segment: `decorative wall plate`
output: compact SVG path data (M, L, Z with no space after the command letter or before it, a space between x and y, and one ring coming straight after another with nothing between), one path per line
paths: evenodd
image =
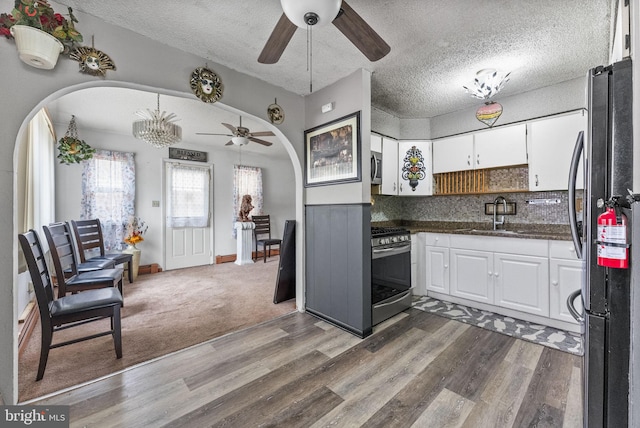
M70 53L70 58L79 62L80 71L91 75L104 76L107 70L115 70L116 68L114 62L108 55L103 52L90 47L82 46L84 47L78 47Z
M285 115L282 107L277 104L277 98L273 104L269 104L267 111L270 122L274 124L279 124L283 123Z
M492 127L501 115L503 110L502 105L496 102L490 101L492 102L486 102L484 106L480 107L476 112L476 118L488 126Z
M202 101L208 103L213 103L221 99L223 92L222 82L215 72L205 67L198 67L192 72L190 80L190 86L194 94Z

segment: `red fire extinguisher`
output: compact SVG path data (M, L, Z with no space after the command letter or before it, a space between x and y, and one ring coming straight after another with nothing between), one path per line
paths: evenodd
M627 243L627 221L626 216L615 207L607 206L605 212L598 216L597 221L597 264L606 267L628 269L629 247Z

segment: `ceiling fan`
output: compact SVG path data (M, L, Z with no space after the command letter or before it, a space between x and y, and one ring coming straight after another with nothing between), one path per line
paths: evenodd
M256 138L256 136L275 136L274 132L268 131L252 132L247 128L242 126L242 118L240 115L240 122L238 128L226 123L220 123L230 130L232 134L206 133L196 133L196 135L216 135L232 137L230 141L224 145L236 145L240 146L245 145L250 141L266 146L272 146L271 142Z
M319 27L332 23L371 61L376 61L387 55L390 51L390 46L343 0L281 0L281 5L283 9L283 13L266 43L258 59L259 63L270 64L277 63L297 28L307 28L311 26Z

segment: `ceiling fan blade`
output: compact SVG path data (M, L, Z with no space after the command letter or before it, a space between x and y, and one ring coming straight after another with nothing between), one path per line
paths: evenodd
M259 144L261 144L265 146L271 146L272 144L273 143L263 140L253 137L249 136L248 138L249 140Z
M224 145L227 146L233 145L233 143L231 140L229 141Z
M352 8L343 0L339 14L332 23L372 62L376 61L387 55L390 51L390 47Z
M270 36L258 58L258 63L269 64L277 63L296 30L297 26L289 21L285 14L283 13Z
M250 131L249 136L275 136L275 134L273 132L269 131L261 131L257 132L251 132Z
M229 124L225 123L220 123L227 128L233 133L235 134L236 132L236 127L233 126Z
M226 136L231 137L234 135L229 134L211 133L209 133L197 132L196 135L200 135L217 136Z

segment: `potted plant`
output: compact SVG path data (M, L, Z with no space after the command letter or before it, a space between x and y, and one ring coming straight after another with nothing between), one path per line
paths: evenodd
M4 13L0 14L0 34L10 39L15 39L21 60L34 67L44 69L51 69L56 65L59 54L63 52L68 54L75 45L83 40L82 35L75 28L76 19L72 12L72 7L68 8L68 19L62 15L55 12L46 0L16 0L14 8L10 14Z

